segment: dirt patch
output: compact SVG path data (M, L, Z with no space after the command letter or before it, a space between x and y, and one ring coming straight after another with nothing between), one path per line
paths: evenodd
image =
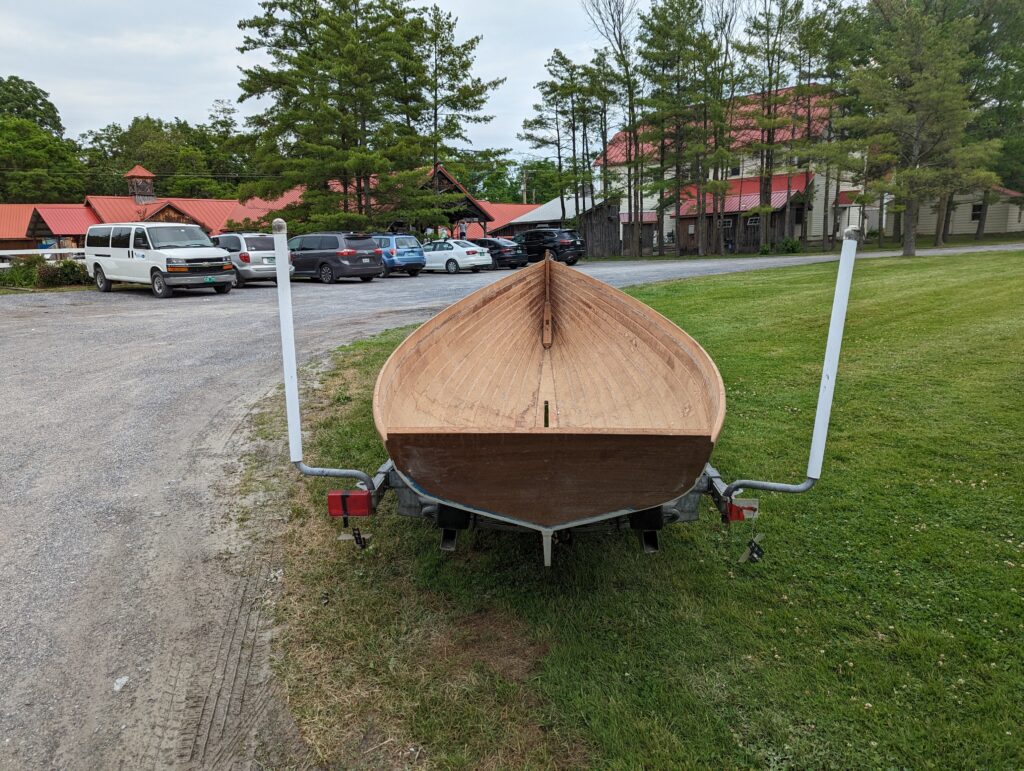
M536 673L540 662L547 653L547 644L531 640L524 624L493 610L483 610L463 618L446 634L437 636L434 641L435 653L439 658L452 661L461 666L484 665L511 682L523 683Z

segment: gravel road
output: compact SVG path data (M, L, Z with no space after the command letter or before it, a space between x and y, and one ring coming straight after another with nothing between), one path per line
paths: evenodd
M225 490L248 443L244 417L281 382L274 288L251 286L222 297L202 291L157 301L146 289L0 296L0 621L0 767L137 767L253 765L268 758L301 759L303 747L269 671L270 627L264 604L276 567L228 525L231 501ZM322 286L300 281L293 286L298 348L307 362L341 344L391 327L424 320L440 308L509 273L434 275ZM617 286L683 277L818 262L826 256L597 263L580 269Z

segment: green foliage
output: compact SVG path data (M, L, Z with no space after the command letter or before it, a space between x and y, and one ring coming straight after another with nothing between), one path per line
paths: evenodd
M91 282L83 261L63 260L57 263L47 262L42 255L28 255L15 258L8 269L0 269L0 285L25 288L48 288L81 285L87 285Z
M483 82L471 74L478 38L458 42L455 38L456 20L438 9L417 9L400 0L338 0L328 5L301 0L263 0L260 14L239 23L245 34L242 52L261 52L268 62L243 69L241 83L242 99L265 98L270 106L250 121L256 132L255 159L267 177L246 187L246 193L273 196L300 185L305 188L303 203L286 215L318 222L369 223L386 219L410 221L423 210L419 194L401 180L388 183L386 211L376 211L374 188L392 173L410 173L454 155L453 142L465 141L465 125L491 119L481 112L487 96L501 81Z
M37 267L35 286L41 288L48 288L66 286L87 285L91 282L84 262L73 260L63 260L57 263L46 262Z
M762 244L759 249L759 255L769 255L773 253L773 250L771 244Z
M786 238L777 244L775 251L782 254L796 254L803 251L803 246L799 239L793 238Z
M208 198L230 198L238 196L239 187L252 173L251 138L240 133L237 123L237 110L227 102L218 101L213 106L207 123L194 125L180 119L164 120L147 116L134 118L125 128L115 123L85 134L79 139L87 170L87 191L92 194L124 195L126 191L123 173L138 163L156 175L156 194L162 196Z
M77 157L73 143L55 136L27 118L0 117L0 203L60 202L80 198L84 191L83 166Z
M0 285L26 288L35 287L39 267L45 264L45 259L40 255L16 256L11 262L9 267L0 270Z
M63 136L64 128L57 109L49 99L49 94L41 89L34 83L13 75L5 78L0 76L0 115L29 120L41 128L59 138Z

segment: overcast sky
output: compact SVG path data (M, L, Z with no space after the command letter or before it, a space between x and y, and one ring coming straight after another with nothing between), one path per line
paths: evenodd
M0 0L0 75L16 75L32 81L51 94L71 138L114 122L124 124L136 115L203 121L215 98L237 99L238 67L247 61L236 50L242 39L236 23L258 12L257 0L177 0L169 3L123 0ZM457 32L460 41L477 33L484 37L478 49L477 73L484 78L507 77L507 82L492 97L488 112L496 116L490 124L471 127L471 138L475 147L508 147L529 152L514 136L535 100L534 84L546 76L542 67L555 46L577 61L589 58L597 39L577 0L436 0L441 7L459 17ZM239 106L244 115L257 108L250 101Z

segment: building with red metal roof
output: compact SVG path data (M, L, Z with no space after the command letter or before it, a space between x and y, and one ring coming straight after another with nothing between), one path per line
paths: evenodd
M35 204L0 204L0 248L11 249L29 249L34 247L33 239L28 235L28 228L35 208Z

